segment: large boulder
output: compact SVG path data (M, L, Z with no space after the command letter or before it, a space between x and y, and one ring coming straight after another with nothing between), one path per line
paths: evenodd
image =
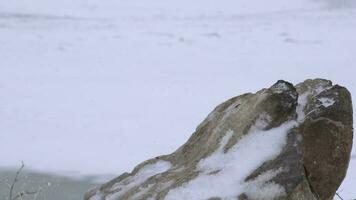
M125 173L109 182L87 192L84 200L156 200L218 200L223 199L256 200L320 200L331 200L345 176L349 162L353 136L352 121L352 109L351 96L347 89L322 79L304 81L296 86L284 81L279 81L268 89L263 89L254 94L248 93L228 100L217 107L197 128L195 132L187 142L175 152L169 155L160 156L146 161L140 164L130 173Z

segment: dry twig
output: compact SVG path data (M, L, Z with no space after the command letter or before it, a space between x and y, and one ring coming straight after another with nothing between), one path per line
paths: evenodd
M22 160L20 168L17 171L13 181L11 184L9 184L10 189L9 194L9 200L15 200L20 199L22 200L24 196L33 195L37 195L39 191L22 191L17 194L14 197L14 190L16 186L16 185L19 181L20 180L19 177L25 166L24 162Z

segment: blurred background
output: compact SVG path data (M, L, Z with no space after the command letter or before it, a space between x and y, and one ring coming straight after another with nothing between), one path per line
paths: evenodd
M0 198L7 198L8 185L23 160L26 164L21 187L45 188L39 199L80 199L86 190L125 171L129 171L137 164L149 158L172 152L185 142L199 124L215 106L229 98L247 92L253 92L271 85L281 78L296 84L308 78L325 78L348 88L354 96L356 92L356 0L350 0L112 0L63 0L59 1L41 0L0 0ZM339 192L345 199L356 198L356 193L352 190L356 184L356 151L354 150L349 172Z

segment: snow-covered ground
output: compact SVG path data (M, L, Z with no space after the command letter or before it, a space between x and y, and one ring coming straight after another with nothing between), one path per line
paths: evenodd
M187 140L196 127L216 105L231 97L246 92L252 92L271 85L280 78L296 83L308 78L320 77L329 79L348 88L352 94L356 94L356 0L236 0L87 0L37 0L33 1L17 0L0 0L0 120L0 167L16 166L23 160L33 169L72 175L117 174L128 171L138 163L154 156L172 152ZM351 162L348 177L340 188L340 194L346 199L356 198L356 194L353 190L356 184L356 157Z

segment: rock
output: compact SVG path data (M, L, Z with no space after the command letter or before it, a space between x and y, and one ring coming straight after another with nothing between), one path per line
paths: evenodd
M303 154L303 163L306 175L312 191L320 199L332 199L335 193L345 176L349 163L353 137L353 127L351 95L346 88L337 85L333 86L328 81L320 82L307 81L303 84L297 85L297 89L299 93L305 95L307 100L306 106L304 111L307 115L304 121L299 127L299 131L302 135L303 139L301 147ZM317 89L311 95L307 95L310 90L305 90L305 86ZM317 87L328 88L323 90ZM320 86L322 84L326 86Z
M263 89L254 94L248 93L228 100L217 107L198 127L187 143L171 154L158 157L144 162L139 165L130 173L125 173L111 181L86 193L84 200L139 200L143 199L188 200L212 200L229 199L252 200L331 200L345 176L350 158L353 137L351 96L347 89L322 79L304 81L296 86L284 81L279 81L268 89Z

